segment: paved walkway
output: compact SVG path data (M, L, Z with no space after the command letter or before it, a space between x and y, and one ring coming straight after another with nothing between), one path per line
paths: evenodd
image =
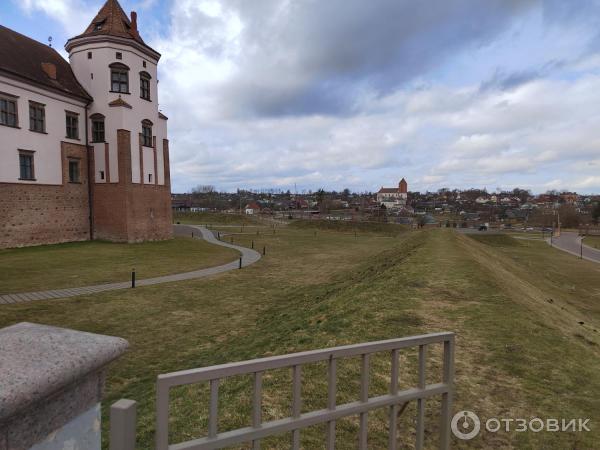
M131 281L105 284L82 287L23 293L0 295L0 304L19 303L40 300L71 297L92 294L100 292L131 288ZM243 267L247 266L256 262L261 258L261 254L254 250L217 240L212 232L201 226L183 225L174 225L174 231L176 235L185 235L190 236L192 232L199 238L198 234L209 243L235 249L241 253ZM194 271L138 280L136 280L136 287L201 278L233 270L239 269L239 259L230 263L218 266L201 269Z
M552 237L552 246L556 248L574 255L580 258L583 253L583 259L595 262L600 263L600 251L589 246L585 245L585 238L583 247L581 244L581 238L578 233L570 232L562 232L560 237ZM551 243L550 239L546 239L546 242Z

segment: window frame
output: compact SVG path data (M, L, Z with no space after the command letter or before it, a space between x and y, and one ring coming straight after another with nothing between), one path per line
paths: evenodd
M90 116L91 126L91 133L92 143L105 143L106 139L105 116L97 113ZM101 124L102 124L101 130L96 130L95 128L96 124ZM98 133L102 133L102 139L97 139Z
M4 92L0 92L0 125L1 125L13 128L19 128L18 99L19 97ZM9 112L9 107L10 103L14 105L14 112ZM14 124L10 124L8 118L14 115ZM6 109L4 112L2 109L1 102L6 102ZM2 119L3 114L7 119L5 124Z
M70 157L69 159L68 157L68 173L69 183L80 184L81 184L81 166L80 161L78 158L74 158ZM72 173L72 165L75 165L77 171L73 172ZM74 173L77 176L73 177Z
M79 140L79 114L71 111L65 111L66 133L65 138L75 140ZM74 129L74 134L73 136L69 134L69 128ZM69 124L69 119L74 120L74 126Z
M26 150L20 149L18 150L19 162L19 180L26 181L36 181L35 174L35 160L34 156L35 152L31 150ZM28 174L24 174L23 171L24 166L22 158L27 158L30 160L30 164L27 166L29 171L29 177L25 176Z
M110 92L122 94L130 94L129 74L130 68L124 64L119 62L109 64L110 72ZM117 83L117 89L115 89L115 83ZM123 90L123 86L124 86L126 90Z
M46 134L45 105L41 103L33 101L29 101L29 121L30 123L29 130L33 132L41 133ZM41 129L37 129L37 124L41 122ZM40 117L36 117L38 112L41 112Z
M148 101L152 101L151 98L151 81L152 77L147 71L143 71L139 73L140 81L140 98ZM144 87L144 84L147 84L147 87ZM146 91L147 95L143 95Z
M142 121L142 134L141 132L142 140L142 146L147 147L153 148L153 137L152 130L153 124L150 120L146 119Z

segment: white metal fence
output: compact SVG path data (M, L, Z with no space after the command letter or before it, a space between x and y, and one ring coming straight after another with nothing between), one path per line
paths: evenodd
M336 420L349 416L360 415L359 449L368 449L368 411L383 408L389 408L389 449L397 449L397 417L409 401L417 401L416 434L415 449L423 449L425 424L425 400L434 396L441 396L441 406L440 449L449 449L454 370L454 333L437 333L425 335L317 350L183 371L159 375L157 383L156 450L193 450L218 449L237 444L252 442L253 449L260 448L261 439L287 432L291 433L291 449L300 449L300 430L318 424L326 424L326 449L334 450ZM208 381L210 388L208 435L195 440L169 444L169 400L170 388ZM219 417L218 402L220 381L229 377L246 374L253 374L252 417L252 426L220 432L218 427ZM289 418L262 422L262 379L265 371L290 367L292 374L292 403ZM302 412L302 365L323 361L327 363L327 405L325 409ZM337 378L336 370L338 360L352 357L361 357L360 392L359 401L336 405ZM371 354L389 351L391 363L389 394L369 397L369 371ZM418 346L418 382L416 386L402 390L398 389L399 367L399 350ZM433 384L426 384L427 347L432 344L443 344L442 382Z

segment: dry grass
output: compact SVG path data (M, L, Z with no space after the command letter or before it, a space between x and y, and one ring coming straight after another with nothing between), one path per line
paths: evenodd
M139 449L152 448L154 421L154 381L159 373L297 351L446 330L457 332L455 410L471 409L483 417L591 417L592 433L484 433L471 442L454 441L452 448L582 448L597 448L600 404L600 361L597 340L600 318L600 268L535 242L510 240L476 240L444 230L405 233L396 239L372 233L355 236L331 231L300 230L287 227L259 237L241 234L237 239L249 244L253 237L257 246L267 245L267 257L246 269L206 279L67 300L0 307L0 325L26 320L127 337L132 346L128 354L111 367L104 411L110 402L123 397L139 401ZM207 423L205 385L176 389L171 399L172 443L204 434ZM237 377L222 385L220 430L249 424L250 398L249 377ZM289 371L274 371L265 375L264 418L286 417L290 412ZM305 367L303 390L305 409L323 407L326 396L325 366L316 364ZM339 402L357 398L357 359L339 364ZM386 448L387 412L369 414L370 432L369 448ZM377 355L371 373L372 395L388 389L389 355ZM337 448L356 448L357 417L338 422ZM404 448L414 448L414 405L410 405L401 417L399 429ZM426 448L436 448L439 402L428 401ZM402 352L401 387L411 386L415 380L416 351ZM323 427L315 427L302 432L303 448L323 448ZM440 349L432 348L428 371L431 382L439 375ZM289 435L264 442L263 448L289 448Z

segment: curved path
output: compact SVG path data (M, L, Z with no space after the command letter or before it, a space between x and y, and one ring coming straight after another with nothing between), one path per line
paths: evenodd
M20 303L38 300L44 300L58 298L64 298L92 294L100 292L131 288L131 281L111 283L75 288L71 288L43 291L12 294L0 295L0 304ZM239 269L239 259L226 264L202 269L194 271L136 280L136 287L201 278L233 270ZM188 236L193 232L199 231L203 239L209 243L235 249L240 252L242 257L242 268L258 261L261 257L260 253L252 249L220 241L216 238L212 232L201 226L183 225L174 225L174 234Z
M570 232L562 232L560 237L553 237L551 243L550 239L546 239L547 242L557 249L567 252L580 258L583 254L583 258L590 261L600 263L600 250L595 249L584 244L581 246L581 238L578 233Z

